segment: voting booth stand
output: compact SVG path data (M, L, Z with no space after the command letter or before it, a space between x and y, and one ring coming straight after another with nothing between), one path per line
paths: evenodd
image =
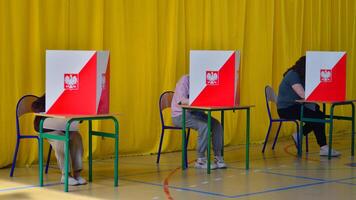
M190 74L189 81L190 85L189 90L189 105L194 106L239 106L239 71L240 55L239 51L230 51L208 50L192 50L190 53Z
M109 111L109 86L110 80L109 55L109 51L83 51L61 50L46 50L46 113L49 114L91 115L98 114L107 114Z
M305 99L308 101L344 101L346 97L346 52L315 51L307 51L306 56L306 62L305 85Z
M87 121L88 126L88 156L89 166L88 181L92 182L93 179L92 174L92 138L94 136L114 139L115 143L114 150L114 186L118 187L118 161L119 139L119 125L118 121L113 115L109 113L109 85L110 81L109 58L109 51L82 51L60 50L48 50L46 53L46 113L37 113L36 115L41 117L39 130L39 182L41 187L44 186L43 181L43 140L47 139L63 141L64 145L64 173L62 179L64 183L64 191L68 192L69 181L68 183L70 167L69 168L70 159L69 155L70 147L70 131L77 131L79 122ZM93 121L101 121L108 120L113 122L114 128L114 132L93 131ZM52 134L44 131L44 128L56 130L63 130L65 134Z

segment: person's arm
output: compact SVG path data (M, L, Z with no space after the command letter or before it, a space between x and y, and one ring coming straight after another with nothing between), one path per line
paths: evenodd
M284 78L287 83L298 96L302 99L306 98L305 97L305 92L304 88L302 84L302 82L298 74L294 71L290 71Z
M188 105L189 103L189 82L186 80L182 80L176 88L176 89L175 93L177 102L175 102L179 105Z
M45 110L45 95L42 96L32 103L31 107L33 111L33 112L37 113L46 111ZM34 128L38 133L39 131L39 127L40 121L43 117L36 116L34 120ZM50 130L45 129L43 131L47 132Z
M298 96L302 98L303 100L305 97L305 92L303 86L299 83L294 84L292 86L292 90L293 88L294 92L298 94Z
M188 105L189 103L189 99L185 98L181 98L183 99L180 101L179 100L179 105Z

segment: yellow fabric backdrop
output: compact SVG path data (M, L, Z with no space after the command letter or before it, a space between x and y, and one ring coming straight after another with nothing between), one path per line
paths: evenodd
M251 142L261 142L265 135L268 123L264 99L264 86L268 84L277 89L283 73L291 65L307 50L331 50L348 52L347 71L347 98L356 98L355 89L355 73L356 5L355 0L154 0L0 0L0 136L0 168L11 164L15 145L15 106L18 99L25 94L41 95L44 91L45 69L45 49L99 49L111 50L111 112L123 114L119 117L120 125L120 155L155 153L159 142L160 128L158 108L158 97L163 90L172 90L180 76L189 72L189 49L236 49L242 52L241 75L241 103L257 105L252 111L251 122ZM245 113L227 113L225 144L239 144L244 142ZM18 165L31 164L37 161L37 143L34 141L21 144ZM94 142L95 158L109 157L113 152L113 143L108 139L96 138ZM163 151L179 150L181 144L179 131L175 134L166 134ZM23 120L26 131L32 131L32 115ZM336 131L348 131L350 126L342 123L336 123ZM282 129L284 136L294 131L291 126L287 126ZM104 123L99 126L105 130L112 130L112 125ZM84 128L82 128L85 150L87 150L87 139ZM188 146L195 148L196 133ZM351 112L346 109L338 112Z

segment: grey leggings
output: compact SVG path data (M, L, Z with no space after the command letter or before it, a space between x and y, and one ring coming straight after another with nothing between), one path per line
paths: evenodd
M208 115L203 112L199 112L195 111L193 112L186 112L186 126L187 128L191 128L198 131L198 135L197 154L198 157L201 158L205 157L205 152L207 148L208 134L208 127L207 123ZM215 156L221 156L221 152L223 143L222 138L222 127L219 121L212 117L211 120L212 139L213 147L214 152ZM176 117L172 117L173 124L176 126L181 127L182 123L182 116L178 116Z

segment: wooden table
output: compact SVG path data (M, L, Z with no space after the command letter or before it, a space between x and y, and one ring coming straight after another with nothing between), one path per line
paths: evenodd
M117 120L114 116L114 114L85 115L59 115L51 114L37 113L34 115L38 116L45 117L41 119L39 129L40 127L39 152L39 178L40 186L43 187L43 139L45 138L55 140L59 140L64 142L65 162L64 168L65 174L64 187L64 191L68 193L69 159L70 125L76 121L88 121L89 131L89 182L92 182L92 136L98 136L111 138L115 139L115 149L114 172L114 186L117 187L118 185L118 150L119 146L118 142L119 134L119 124ZM60 119L67 120L65 133L63 136L59 135L55 135L48 133L43 133L43 123L46 118L55 118ZM95 131L92 130L92 120L112 120L116 129L114 133L110 133Z
M302 155L302 148L303 126L303 122L307 122L324 123L324 124L329 123L330 127L329 128L329 142L328 158L330 161L331 157L332 141L332 137L333 123L334 119L351 121L352 125L351 142L351 155L354 156L354 139L355 131L354 127L355 117L355 108L354 104L356 100L334 101L315 101L297 100L297 102L301 104L300 126L298 140L298 156L301 157ZM325 114L326 118L327 119L320 119L304 117L304 108L306 103L319 103L323 105L323 113ZM338 116L334 115L334 109L338 106L351 106L352 112L351 116ZM326 115L326 104L331 104L330 108L329 115Z
M205 112L206 110L208 117L208 122L207 120L208 130L208 135L207 158L207 173L210 174L211 168L210 164L211 164L211 129L211 112L216 111L220 111L221 113L221 124L223 128L223 132L224 132L224 111L233 110L231 111L240 110L246 110L246 170L250 169L249 168L249 148L250 126L250 111L251 107L254 107L254 105L238 106L234 106L228 107L224 106L208 107L203 107L193 106L181 105L182 109L182 164L182 168L184 171L187 167L186 159L187 153L186 155L185 140L186 142L185 135L186 127L185 123L186 119L186 115L185 115L187 110L196 110ZM224 145L222 145L222 154L223 156L224 149ZM222 139L223 143L224 141L224 136Z

